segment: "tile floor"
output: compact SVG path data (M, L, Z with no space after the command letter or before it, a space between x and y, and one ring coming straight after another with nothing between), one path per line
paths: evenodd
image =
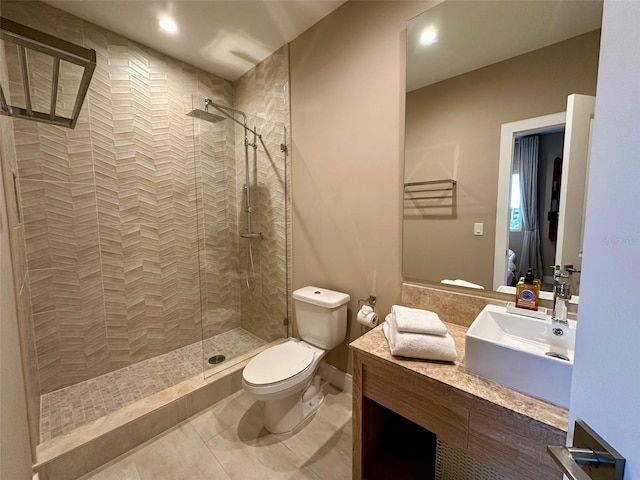
M338 480L351 478L351 395L324 384L325 404L303 427L292 433L277 435L268 433L262 426L262 404L253 400L242 391L236 393L183 423L101 468L85 476L82 480L200 480L317 479Z
M242 328L236 328L205 340L203 345L199 342L184 347L80 383L41 396L41 442L45 442L117 410L195 376L203 372L203 365L214 367L205 363L208 357L215 354L223 354L229 360L266 344L266 342Z

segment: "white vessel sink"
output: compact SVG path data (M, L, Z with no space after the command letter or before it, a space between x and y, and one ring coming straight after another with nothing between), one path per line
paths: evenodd
M574 352L576 323L570 320L569 325L552 324L549 316L545 321L507 312L506 308L488 304L478 315L467 332L465 340L465 370L469 372L565 408L569 408L569 403ZM549 356L549 353L564 356L567 360ZM559 336L553 333L558 327L563 333Z

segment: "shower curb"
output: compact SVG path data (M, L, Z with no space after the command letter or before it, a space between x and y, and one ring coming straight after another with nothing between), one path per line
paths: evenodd
M201 374L135 403L118 411L105 416L64 435L38 445L37 452L37 461L33 468L38 474L40 480L64 480L77 479L122 455L200 412L241 389L242 371L252 355L206 378ZM281 340L266 345L256 351L260 351L280 342Z

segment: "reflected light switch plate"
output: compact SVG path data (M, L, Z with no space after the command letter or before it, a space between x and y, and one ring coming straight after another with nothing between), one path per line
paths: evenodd
M474 223L474 235L479 236L483 235L483 223Z

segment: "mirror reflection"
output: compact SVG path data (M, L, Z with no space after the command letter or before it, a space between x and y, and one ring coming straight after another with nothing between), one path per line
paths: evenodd
M530 268L535 272L544 272L544 266L555 264L558 224L559 198L565 130L564 125L561 127L553 126L534 134L516 133L509 174L510 178L505 181L509 183L507 250L507 264L504 270L505 274L499 276L497 288L501 285L514 286L520 277ZM495 271L501 272L500 266L496 265ZM501 220L497 216L496 225ZM551 279L542 283L552 283Z
M589 125L592 115L586 111L582 101L592 102L595 95L602 9L602 2L526 1L446 1L433 7L407 24L407 79L405 137L403 248L403 277L408 280L444 283L509 292L510 287L531 267L547 291L552 288L554 263L580 270L583 211L587 171ZM579 125L580 135L564 138L577 129L570 125ZM573 279L575 294L579 284L579 273ZM579 110L576 120L571 110Z

